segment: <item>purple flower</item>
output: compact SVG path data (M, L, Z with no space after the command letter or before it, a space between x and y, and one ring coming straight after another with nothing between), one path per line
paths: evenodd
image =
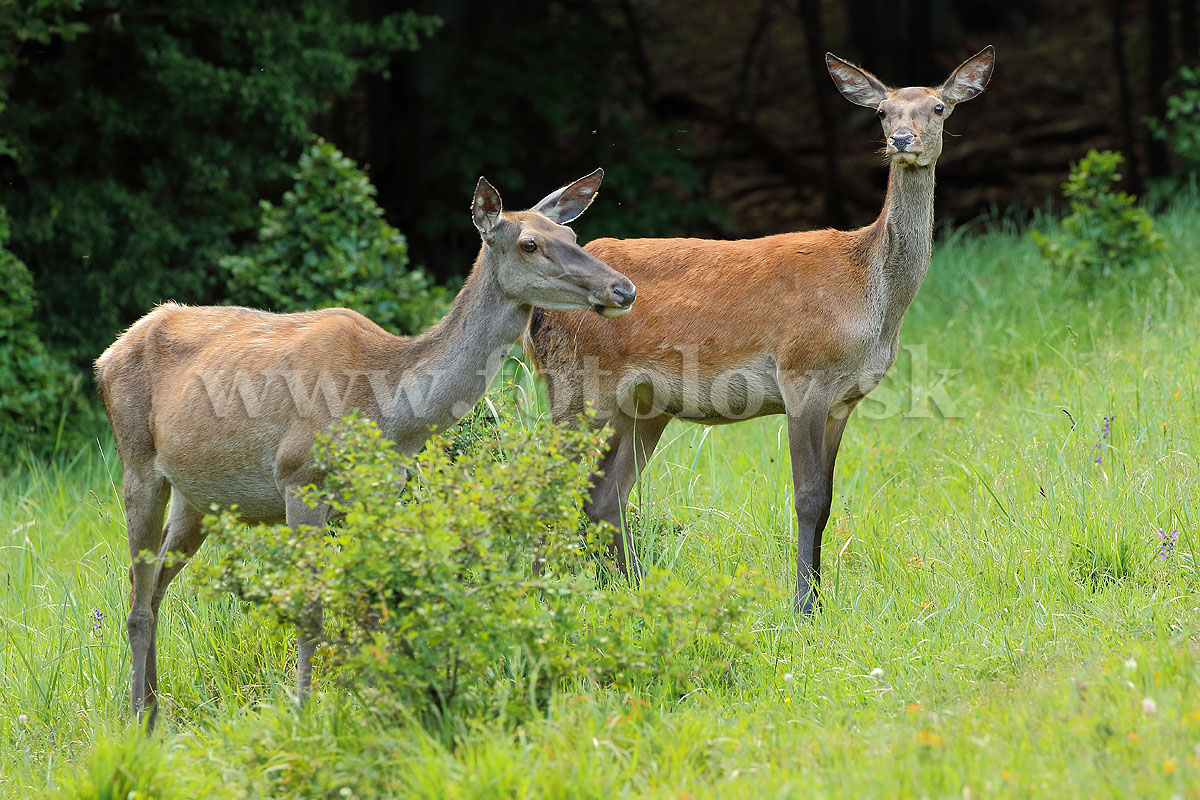
M103 618L103 615L99 608L94 608L92 614L92 627L93 631L98 632L101 630Z
M1111 433L1111 424L1116 415L1107 415L1104 419L1103 425L1095 427L1098 435L1098 441L1094 444L1098 452L1094 462L1102 465L1103 457L1103 448Z
M1178 530L1174 529L1169 533L1160 528L1158 531L1160 542L1160 551L1159 555L1160 559L1166 560L1172 556L1175 545L1177 541Z

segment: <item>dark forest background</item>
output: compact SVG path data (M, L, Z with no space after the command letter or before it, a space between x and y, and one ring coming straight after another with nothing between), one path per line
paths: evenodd
M1123 151L1125 187L1138 193L1179 168L1164 142L1152 136L1144 118L1161 117L1179 67L1199 62L1197 0L898 0L697 2L693 0L423 0L419 2L304 0L286 4L226 0L40 0L0 7L0 33L8 45L0 62L0 198L12 256L32 275L28 317L48 349L84 366L126 325L163 299L200 303L234 300L221 261L257 245L264 200L278 204L294 180L297 159L316 133L366 170L386 220L406 236L408 261L449 283L466 273L479 246L466 209L477 176L487 175L511 207L525 207L552 188L602 165L608 172L600 202L579 222L581 237L686 235L744 237L795 229L865 224L879 212L885 180L874 115L839 98L823 67L825 50L861 63L892 85L935 84L986 43L997 46L997 70L986 97L955 113L938 175L937 215L940 223L1045 206L1055 198L1072 162L1094 147Z

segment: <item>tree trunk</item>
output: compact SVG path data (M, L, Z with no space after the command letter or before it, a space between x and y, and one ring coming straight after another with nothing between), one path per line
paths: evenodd
M805 58L813 91L813 98L821 130L824 204L825 224L839 228L845 227L847 223L842 194L838 160L836 123L830 103L832 84L828 76L824 61L823 27L820 0L799 0L798 10L803 26L806 53Z
M1141 194L1143 186L1142 176L1136 144L1129 77L1125 56L1125 0L1111 0L1112 59L1113 69L1117 84L1118 108L1118 115L1122 145L1127 165L1127 187L1135 194Z
M1164 87L1170 77L1171 61L1170 8L1169 0L1149 0L1148 6L1149 38L1149 54L1146 90L1148 102L1148 115L1161 120L1166 110L1166 95ZM1147 169L1149 177L1163 177L1169 173L1170 165L1165 142L1153 136L1147 128L1145 139L1147 151Z

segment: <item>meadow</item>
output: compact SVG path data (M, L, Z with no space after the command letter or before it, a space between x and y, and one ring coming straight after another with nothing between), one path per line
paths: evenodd
M415 726L383 727L351 697L322 689L319 663L314 702L303 713L293 710L290 638L232 599L202 595L188 569L170 591L158 637L163 723L148 739L131 730L127 719L129 653L124 630L128 561L120 506L119 467L110 437L46 461L30 459L0 480L0 797L69 795L82 776L123 774L146 797L885 797L1200 796L1200 575L1200 208L1193 200L1166 210L1155 221L1170 249L1143 269L1085 280L1051 272L1019 225L974 226L940 235L927 282L903 325L900 358L889 379L850 421L838 463L833 514L825 538L823 609L810 621L791 614L796 545L783 418L712 428L673 423L634 497L643 558L702 592L722 574L755 584L768 599L752 607L755 645L728 680L678 696L580 687L556 695L545 715L517 727L479 723L447 737Z

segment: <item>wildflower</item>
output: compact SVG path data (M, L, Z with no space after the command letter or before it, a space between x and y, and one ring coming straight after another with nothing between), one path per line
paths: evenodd
M25 726L28 724L28 716L23 713L18 715L17 720L20 725ZM1200 750L1200 745L1198 745L1198 750Z
M921 745L932 746L939 746L943 744L943 740L939 735L932 731L927 729L923 729L917 733L916 738L917 743Z
M1095 445L1096 450L1098 451L1094 462L1098 464L1103 464L1103 448L1110 436L1111 430L1111 424L1116 415L1107 415L1104 419L1103 425L1096 428L1098 439Z
M94 608L92 614L92 627L93 631L98 632L101 630L103 615L99 608Z
M1158 531L1160 542L1160 550L1159 555L1160 559L1165 560L1171 557L1178 538L1178 529L1173 529L1169 534L1165 530L1160 528Z
M1144 697L1142 703L1142 707L1145 714L1154 714L1157 710L1156 702L1151 697Z
M790 684L794 681L794 677L792 673L788 672L783 675L783 681L788 684Z
M1124 664L1126 671L1131 672L1135 672L1138 667L1138 663L1135 658L1131 657L1125 661Z
M883 680L885 674L883 669L880 667L876 667L870 671L869 676L877 680Z

